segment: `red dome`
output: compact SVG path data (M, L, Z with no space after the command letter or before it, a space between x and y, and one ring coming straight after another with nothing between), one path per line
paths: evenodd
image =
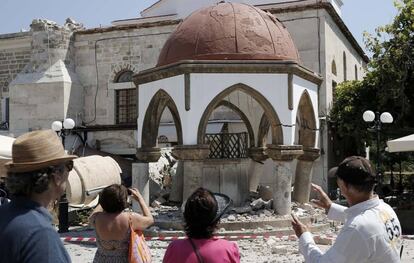
M288 31L281 22L277 20L274 16L250 5L234 3L218 3L218 4L196 11L189 16L179 25L166 42L160 54L157 66L161 66L184 60L283 60L299 62L299 56L296 48Z

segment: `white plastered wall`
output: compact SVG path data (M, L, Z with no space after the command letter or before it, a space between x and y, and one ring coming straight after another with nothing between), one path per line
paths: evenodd
M143 124L146 112L151 101L155 94L160 90L164 90L172 99L176 105L181 121L183 132L183 137L185 138L187 129L185 127L187 123L185 120L189 117L187 112L185 110L184 80L184 75L180 75L172 77L140 85L138 89L138 114L137 123L138 127L137 138L137 143L138 149L142 144L142 132Z
M211 101L222 92L231 87L237 84L244 84L256 90L266 98L273 107L281 123L288 125L295 124L297 106L304 89L308 89L314 108L315 114L317 113L317 86L308 81L302 79L298 77L294 77L294 111L288 109L288 74L222 74L198 73L190 75L190 111L185 111L184 75L177 76L160 80L145 84L139 85L139 91L138 135L137 141L140 148L142 144L142 128L145 115L150 102L156 92L162 89L169 94L176 104L182 126L183 140L183 145L192 145L197 144L197 135L199 123L204 112ZM288 145L292 145L294 141L294 128L287 127L283 127L283 144Z
M292 112L291 118L291 123L294 124L296 123L296 118L301 97L306 90L308 92L312 105L314 113L314 117L316 122L316 129L319 129L318 108L318 86L311 82L296 76L294 76L293 81L293 102L294 108ZM315 146L316 148L319 137L319 134L320 133L316 132L314 148ZM294 142L295 131L290 132L292 138L290 139ZM295 127L296 130L300 127Z

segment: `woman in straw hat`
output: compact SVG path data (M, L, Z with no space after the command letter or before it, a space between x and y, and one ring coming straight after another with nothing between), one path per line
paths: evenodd
M69 172L73 167L73 160L76 156L66 154L59 138L51 129L26 133L15 140L12 147L12 161L5 164L8 174L6 180L6 185L12 196L12 201L8 204L0 207L0 263L6 262L10 263L17 262L71 262L70 258L51 223L52 218L47 209L48 205L53 201L57 199L64 193Z

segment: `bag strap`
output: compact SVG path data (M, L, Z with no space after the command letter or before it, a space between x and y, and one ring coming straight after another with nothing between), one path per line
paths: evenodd
M204 263L203 259L198 249L194 243L191 238L188 238L188 239L190 242L196 255L198 259L199 263Z
M132 221L132 213L131 212L127 213L129 214L129 225L132 230L133 230Z

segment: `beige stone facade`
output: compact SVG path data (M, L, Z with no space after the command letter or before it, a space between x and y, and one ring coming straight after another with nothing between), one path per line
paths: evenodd
M116 79L119 73L127 70L137 73L155 66L161 49L169 36L181 20L176 16L167 17L127 20L107 28L85 29L69 23L61 27L46 21L38 21L33 24L30 32L0 35L0 92L2 112L0 122L9 121L9 129L1 132L17 135L30 130L49 128L52 121L71 117L80 125L88 127L105 126L101 130L88 132L88 141L89 145L117 154L134 155L137 141L136 127L130 126L120 129L115 126L126 126L117 124L117 90L135 89L133 82L117 83ZM326 186L328 168L332 166L329 146L330 144L325 118L331 105L333 86L345 80L362 79L367 60L362 50L346 27L337 11L338 7L330 1L317 1L305 0L292 3L281 3L261 5L259 7L274 14L288 29L298 50L303 65L321 76L324 81L320 84L318 97L319 103L318 116L320 117L319 140L317 147L321 149L321 156L313 167L314 181ZM231 119L235 116L231 111L223 109L213 112L213 119ZM168 123L173 121L168 111L162 118L163 122ZM9 98L8 114L5 114L5 98ZM336 70L332 72L334 63Z

